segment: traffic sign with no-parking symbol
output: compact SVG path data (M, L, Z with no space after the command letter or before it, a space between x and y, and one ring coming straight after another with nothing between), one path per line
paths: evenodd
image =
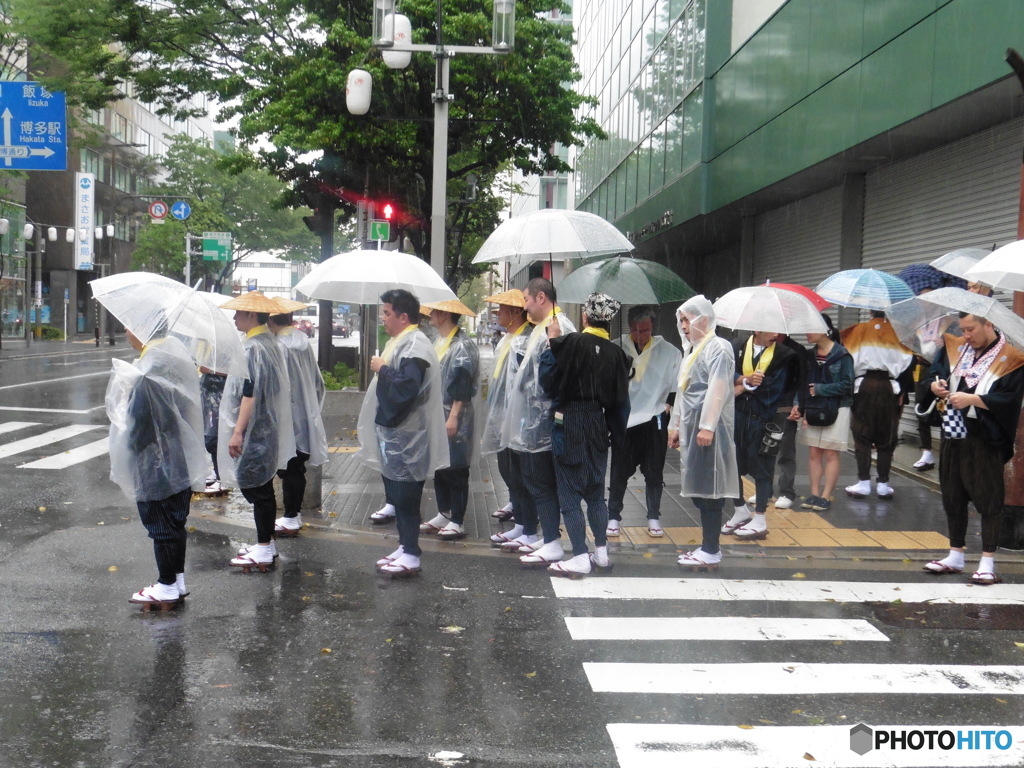
M151 218L158 220L164 219L168 213L168 207L165 202L157 200L151 203L148 210Z

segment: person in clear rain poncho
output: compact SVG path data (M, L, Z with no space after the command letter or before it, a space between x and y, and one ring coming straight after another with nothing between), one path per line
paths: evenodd
M434 472L434 485L438 514L420 527L421 533L436 533L439 538L454 541L465 537L464 523L468 500L470 467L476 447L477 415L480 406L479 389L479 353L477 345L458 325L459 314L469 314L473 311L456 299L424 305L430 312L431 325L439 332L434 347L439 359L443 403L451 466Z
M285 468L295 453L289 378L282 348L266 325L270 315L279 311L271 299L258 292L251 292L225 303L222 308L235 310L235 326L246 335L243 343L249 378L229 375L221 402L218 447L219 466L223 484L240 489L246 500L252 504L257 537L257 545L244 547L231 561L230 565L248 569L256 565L261 571L273 563L277 553L274 538L276 507L273 479L277 470Z
M504 431L504 426L510 388L529 339L532 326L528 321L523 294L516 288L484 299L498 305L497 321L506 331L496 345L492 370L487 392L487 413L481 436L481 453L485 455L496 454L499 472L508 489L509 503L492 514L499 521L514 518L514 526L507 531L501 531L491 536L492 545L499 546L513 541L526 533L536 535L537 522L536 513L531 515L527 513L529 503L517 454L508 447L509 440ZM528 531L524 528L531 519L533 528Z
M174 337L156 337L145 345L127 329L128 342L142 354L131 364L115 358L105 400L107 415L110 420L109 443L111 478L136 505L142 522L152 539L159 577L156 583L134 594L130 602L142 604L175 604L188 594L184 579L187 533L185 528L192 492L203 488L207 467L199 386L195 365L184 345Z
M307 336L293 326L292 310L306 307L303 303L274 298L275 301L287 312L270 316L268 326L279 342L283 351L288 371L291 397L291 411L296 453L289 460L285 469L276 471L282 482L284 516L275 522L275 536L295 536L302 526L301 507L306 488L306 465L317 467L326 464L329 458L326 433L321 413L325 394L325 387L315 354Z
M381 322L390 338L380 355L371 359L370 366L376 375L369 385L360 411L357 428L360 445L356 458L382 474L387 498L395 506L399 540L399 548L376 563L381 572L397 576L419 574L421 550L419 544L420 504L425 481L437 470L450 465L438 359L430 340L418 329L419 302L414 295L404 289L393 289L382 294Z
M713 570L722 559L719 544L724 499L733 497L739 481L734 440L734 386L735 356L731 344L715 334L716 322L712 303L701 294L683 303L676 312L681 335L692 348L684 357L679 369L678 392L670 424L669 445L681 449L681 495L692 499L700 512L702 532L702 547L680 556L678 563L686 568Z
M522 562L527 565L547 565L562 560L563 554L560 539L560 514L551 438L551 400L542 388L539 377L541 356L549 348L547 328L552 322L559 325L561 334L573 333L576 329L557 306L554 286L546 278L533 278L524 289L524 303L530 320L535 324L520 358L516 361L518 368L510 387L503 431L508 440L508 447L516 453L526 491L527 508L523 513L537 516L524 523L524 533L519 537L501 545L503 550L520 553ZM535 530L538 519L544 536L539 537L525 531Z

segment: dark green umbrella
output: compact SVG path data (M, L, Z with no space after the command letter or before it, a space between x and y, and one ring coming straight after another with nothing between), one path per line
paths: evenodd
M670 302L683 301L695 295L696 291L667 267L655 262L629 257L618 256L589 263L576 269L563 279L557 287L558 302L573 303L584 303L592 293L604 293L624 304L660 304Z

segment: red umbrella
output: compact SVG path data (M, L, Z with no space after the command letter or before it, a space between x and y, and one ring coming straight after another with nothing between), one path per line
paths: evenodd
M773 283L766 281L765 285L770 285L773 287L793 292L801 295L811 301L818 310L822 311L832 306L829 302L813 290L804 286L795 284Z

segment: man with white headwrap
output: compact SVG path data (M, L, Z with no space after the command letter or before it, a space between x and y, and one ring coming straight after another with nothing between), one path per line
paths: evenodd
M166 608L176 604L188 594L184 579L187 531L185 527L193 490L201 490L207 465L204 445L199 386L193 361L183 344L174 337L154 337L145 345L127 328L127 338L132 347L142 353L132 364L115 359L105 401L110 427L109 448L112 478L136 505L142 522L152 540L158 572L158 581L134 594L129 601L147 608L154 605Z
M639 466L644 478L648 536L659 537L664 536L660 521L660 508L664 486L663 471L667 450L667 427L676 389L676 379L681 359L680 351L661 336L653 335L655 307L650 305L636 305L627 314L629 333L614 343L626 352L631 364L629 384L630 411L625 445L612 447L608 506L609 510L608 536L618 536L627 482Z
M716 322L712 303L701 294L682 304L676 312L681 334L692 348L683 360L679 371L678 392L670 426L669 445L681 449L681 496L690 497L699 510L703 535L701 547L679 557L679 565L694 570L714 570L722 559L719 543L723 507L726 499L732 497L739 482L734 439L734 388L735 356L731 344L715 334Z
M573 548L572 559L553 563L548 569L555 575L573 577L589 573L592 567L609 568L607 541L608 509L605 498L605 479L609 444L620 446L625 442L629 408L628 376L629 362L624 352L609 340L609 324L622 305L606 294L591 294L583 308L583 332L562 335L557 323L548 327L550 346L542 355L540 378L544 390L552 399L553 418L552 439L560 511ZM586 530L581 505L586 500L588 519L595 544L595 554L589 555L586 541Z

